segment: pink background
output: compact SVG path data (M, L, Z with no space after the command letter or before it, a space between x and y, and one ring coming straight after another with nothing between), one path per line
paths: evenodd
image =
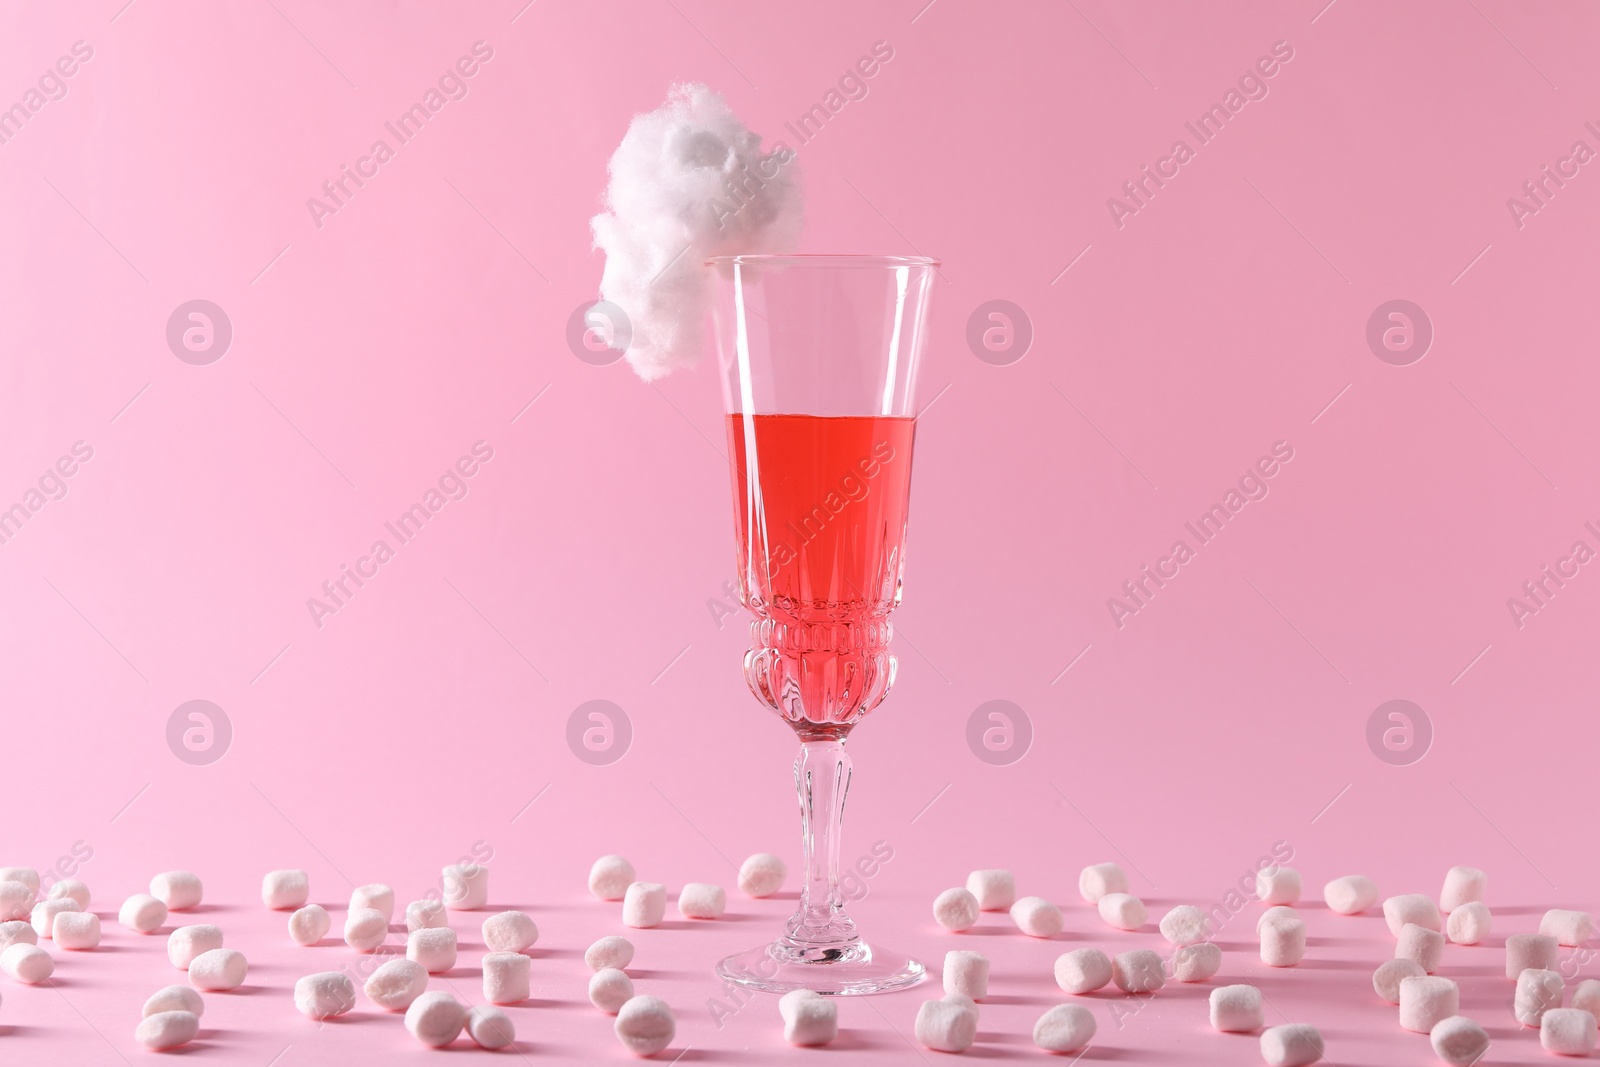
M48 867L81 841L107 936L101 952L59 960L55 989L0 982L0 1057L8 1063L122 1063L144 996L177 978L161 948L109 922L120 900L169 866L202 873L211 915L253 962L247 990L209 998L200 1058L281 1067L426 1055L372 1006L321 1028L293 1013L288 990L300 973L354 964L345 946L293 947L256 896L264 869L307 867L317 900L342 906L352 883L389 881L404 902L436 886L438 867L485 843L496 904L530 906L542 929L533 1004L514 1009L528 1059L624 1058L583 993L582 947L620 924L582 889L589 860L615 850L673 890L767 849L797 861L788 732L751 700L738 670L746 629L711 609L733 568L716 376L708 365L652 386L569 351L565 323L600 277L587 226L625 124L677 79L705 80L771 140L882 39L895 55L813 141L800 147L813 251L922 252L944 258L925 379L897 689L859 738L845 856L894 848L855 909L868 931L937 963L946 947L980 944L996 961L976 1056L1024 1057L1064 946L1154 947L1158 934L1108 932L1074 893L1082 864L1118 859L1153 907L1216 901L1279 840L1291 844L1313 900L1330 876L1368 872L1385 892L1434 892L1451 863L1487 868L1498 927L1488 946L1447 950L1467 1010L1492 1030L1495 1064L1543 1060L1511 1018L1498 945L1549 906L1596 908L1600 862L1578 833L1592 804L1595 597L1588 566L1519 630L1505 602L1599 521L1592 314L1599 199L1589 164L1519 229L1506 199L1594 133L1598 11L1583 3L937 3L375 3L112 1L8 4L0 25L0 103L10 104L79 39L94 54L0 151L8 235L0 245L0 502L9 507L81 439L94 455L0 550L0 628L9 751L0 862ZM1269 975L1253 955L1253 906L1221 932L1225 978L1262 982L1277 1020L1321 1024L1336 1064L1425 1064L1432 1056L1371 994L1367 973L1392 950L1380 918L1334 918L1316 902L1307 964ZM791 1060L768 998L716 1025L712 961L771 933L792 902L735 899L727 922L641 933L638 985L675 1005L683 1062ZM1097 1000L1100 1034L1086 1061L1253 1063L1255 1040L1209 1033L1201 987L1171 987L1130 1017L1125 1001ZM976 866L1003 866L1069 911L1060 944L1022 939L997 915L961 939L933 927L926 904ZM1279 440L1295 450L1269 488L1119 630L1105 604ZM467 88L319 229L305 204L480 39L494 48ZM305 604L480 439L494 459L320 629ZM1119 229L1106 204L1280 40L1294 53L1227 127ZM927 988L843 1006L839 1059L919 1062L905 1038ZM208 367L180 362L164 339L169 314L190 299L214 300L233 322L232 348ZM1425 308L1436 336L1419 363L1389 366L1364 340L1372 310L1399 297ZM633 746L612 766L586 765L566 745L568 715L592 698L625 708ZM1035 336L1021 361L991 366L967 347L967 317L992 298L1023 307ZM1368 749L1367 719L1391 698L1420 704L1435 734L1421 761L1391 766ZM994 698L1024 708L1035 736L1023 759L995 767L967 747L968 716ZM168 716L193 698L221 706L234 733L223 759L191 766L167 748ZM447 981L478 1001L476 950Z

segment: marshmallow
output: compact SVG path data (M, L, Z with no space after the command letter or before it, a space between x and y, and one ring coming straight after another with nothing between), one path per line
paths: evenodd
M486 953L482 960L482 981L484 998L494 1004L515 1004L529 998L531 987L530 982L531 962L530 957L522 953L500 952Z
M1524 969L1556 970L1559 965L1559 947L1555 937L1541 934L1516 934L1506 937L1506 978L1516 979Z
M914 1024L915 1038L926 1048L937 1051L960 1053L971 1047L976 1037L978 1013L972 1001L961 996L948 997L944 999L926 1001L919 1008Z
M1048 938L1060 933L1064 924L1064 917L1059 907L1042 897L1031 896L1016 900L1010 909L1011 918L1023 933L1033 937Z
M1209 1002L1211 1027L1221 1032L1239 1033L1252 1032L1264 1024L1263 1000L1257 988L1246 983L1217 987L1210 994Z
M199 1030L199 1019L195 1014L185 1011L164 1011L146 1017L136 1026L135 1039L149 1050L164 1050L182 1046L195 1038Z
M981 911L1008 911L1016 900L1015 880L1011 871L1002 869L973 870L968 876L966 888L978 900Z
M0 882L13 881L19 882L25 885L37 896L41 885L40 877L36 869L25 867L0 867Z
M1159 954L1152 950L1133 950L1119 954L1112 959L1112 981L1122 991L1132 993L1155 992L1163 987L1165 983L1163 962Z
M1371 907L1378 900L1378 890L1371 879L1360 875L1350 875L1335 878L1324 886L1324 899L1331 911L1342 915L1355 915Z
M203 891L201 880L194 873L186 871L171 871L158 874L151 879L150 894L165 904L169 911L182 911L195 909L201 902Z
M1194 905L1178 905L1169 910L1159 923L1159 930L1169 943L1177 947L1189 946L1208 940L1211 935L1209 915Z
M1074 1004L1061 1004L1048 1009L1036 1022L1033 1032L1033 1039L1037 1047L1048 1052L1069 1053L1085 1048L1095 1035L1097 1027L1092 1013L1085 1006Z
M406 953L407 958L422 965L430 974L443 973L454 967L457 961L457 938L453 929L445 927L418 930L408 935Z
M1439 1021L1430 1031L1430 1041L1437 1057L1451 1067L1474 1067L1487 1051L1490 1041L1488 1035L1480 1025L1468 1017L1457 1015Z
M537 926L529 916L519 911L507 911L491 916L482 923L482 934L486 948L493 952L522 952L537 943L539 934Z
M1115 928L1127 931L1137 930L1145 924L1148 916L1146 907L1138 898L1126 893L1114 892L1102 896L1096 904L1102 920Z
M1572 1007L1588 1011L1600 1018L1600 980L1586 979L1578 983L1573 992L1570 1003Z
M1260 931L1260 957L1263 963L1276 967L1298 966L1305 956L1307 933L1305 923L1297 918L1277 918L1263 924Z
M290 936L296 943L307 946L317 944L327 933L331 926L331 917L321 905L311 904L294 911L288 919L287 928Z
M622 1006L615 1021L614 1030L619 1040L628 1050L641 1057L651 1056L667 1047L674 1038L676 1029L674 1016L668 1004L656 996L635 996Z
M1405 894L1387 898L1383 903L1383 913L1391 934L1397 938L1406 923L1414 923L1426 929L1439 930L1441 926L1439 909L1431 899L1421 894Z
M441 1048L453 1042L463 1029L466 1019L466 1009L449 993L441 991L424 992L415 999L406 1011L405 1026L415 1039L427 1047Z
M1104 896L1114 893L1124 894L1128 892L1129 884L1127 875L1117 864L1108 862L1087 866L1080 872L1079 883L1080 894L1085 902L1096 905Z
M309 898L309 879L306 871L295 869L269 871L263 878L261 895L264 905L271 910L293 910L304 906Z
M1264 1060L1271 1067L1303 1067L1316 1062L1322 1058L1324 1048L1323 1039L1318 1029L1308 1024L1288 1024L1269 1028L1263 1032L1260 1039L1261 1053Z
M187 970L197 956L205 952L223 947L224 939L223 931L218 926L210 924L196 924L177 928L168 936L167 951L170 963L179 970Z
M591 868L588 882L589 890L596 898L609 901L622 899L628 888L635 880L635 869L625 858L615 855L606 855L595 861Z
M1285 905L1277 905L1265 909L1258 918L1257 925L1258 936L1266 922L1273 919L1283 918L1300 919L1300 912L1293 907Z
M1079 994L1091 992L1102 988L1112 980L1112 966L1109 957L1101 950L1094 948L1082 948L1067 952L1056 959L1054 966L1054 976L1059 987L1068 993Z
M90 892L85 883L80 880L68 878L60 880L51 886L47 894L48 899L67 897L76 901L81 909L87 910L90 902Z
M837 1005L830 999L807 989L795 989L781 996L777 1006L784 1023L785 1040L790 1044L802 1047L814 1047L830 1044L838 1035Z
M1210 942L1202 942L1177 949L1173 956L1173 977L1180 982L1191 983L1206 981L1217 974L1220 969L1222 961L1222 952L1218 946Z
M390 1012L404 1011L426 990L428 978L426 969L410 959L392 959L375 969L364 983L363 990L368 999L381 1008ZM489 970L486 964L485 973Z
M385 925L392 921L394 910L394 890L386 884L374 883L355 888L352 892L348 909L351 914L359 910L374 910L379 912L383 918Z
M202 953L194 958L188 967L190 983L198 989L209 991L226 991L235 989L242 985L247 975L248 967L246 959L242 953L234 949L217 948Z
M1480 901L1464 904L1451 911L1446 920L1446 935L1451 942L1466 945L1476 945L1481 943L1490 931L1491 915L1487 905Z
M69 898L57 898L38 901L31 910L30 921L36 933L43 938L53 937L53 922L56 915L65 912L82 912L77 902Z
M295 982L293 998L296 1009L311 1019L320 1020L343 1015L351 1010L355 1003L355 988L349 977L343 971L330 971L303 976Z
M489 893L488 883L489 868L481 864L467 863L446 865L442 870L444 903L449 910L478 910L487 906Z
M608 935L597 940L586 950L584 958L586 965L593 971L608 968L626 969L633 959L635 948L626 938L614 935Z
M943 987L946 994L961 994L977 1002L987 997L990 962L987 957L975 951L951 950L946 953L942 974Z
M1459 988L1455 982L1447 978L1427 975L1403 978L1399 984L1399 1023L1403 1029L1426 1034L1441 1020L1459 1014Z
M1292 905L1300 899L1302 888L1300 873L1293 868L1278 866L1271 866L1257 871L1255 880L1257 897L1262 903L1270 905Z
M351 909L347 915L343 932L345 943L360 952L369 953L374 951L384 943L388 934L388 922L383 912L377 909L363 907Z
M934 901L933 912L936 923L944 929L954 932L966 931L975 925L979 917L980 911L977 898L965 888L952 888L944 891Z
M1455 866L1447 871L1439 900L1439 908L1444 912L1452 911L1463 904L1484 900L1486 887L1486 873L1473 867Z
M441 900L430 898L423 898L407 904L405 912L405 920L408 933L421 929L442 927L448 925L448 920L445 907Z
M31 923L20 920L11 920L0 924L0 951L16 943L37 944L38 936Z
M658 883L634 882L627 887L624 898L622 918L624 925L634 928L650 928L660 923L665 913L665 887Z
M1596 1049L1597 1033L1597 1024L1595 1016L1581 1009L1554 1007L1544 1013L1540 1022L1540 1039L1542 1047L1549 1052L1562 1055L1587 1056Z
M1542 916L1539 927L1539 934L1556 937L1559 946L1576 947L1583 945L1594 933L1594 923L1589 913L1582 911L1551 909Z
M1421 964L1411 958L1394 958L1383 963L1374 972L1372 981L1374 990L1380 998L1391 1004L1398 1004L1400 1000L1400 983L1406 978L1421 977L1426 974Z
M488 1005L478 1005L471 1008L466 1015L465 1028L472 1041L484 1049L497 1050L510 1045L515 1039L515 1030L513 1022L507 1014L499 1009Z
M144 934L153 933L164 924L168 916L168 908L163 902L152 896L145 894L134 894L125 900L119 911L119 923L126 928Z
M1403 927L1396 944L1395 958L1409 958L1418 962L1426 973L1433 974L1438 970L1443 951L1444 937L1439 931L1426 929L1413 923L1408 923Z
M49 953L33 944L16 942L0 953L0 970L15 980L28 984L36 984L50 977L53 972L53 959Z
M1513 1005L1513 1013L1521 1024L1528 1027L1539 1026L1541 1018L1548 1010L1560 1007L1564 991L1564 981L1555 970L1530 969L1523 970L1518 976Z
M701 883L688 883L683 888L678 899L678 911L684 918L697 919L717 919L723 914L726 904L725 891L719 886Z
M145 1018L158 1013L170 1011L186 1011L198 1017L204 1014L204 1001L200 994L190 987L182 985L169 985L151 995L144 1004L141 1015Z
M57 913L53 922L52 937L58 947L67 950L89 950L99 946L101 937L100 919L95 913L75 911Z
M606 968L592 974L588 987L589 999L594 1006L609 1015L616 1015L627 1002L635 995L632 981L628 975L620 969Z
M756 853L747 858L739 868L738 877L738 889L752 898L770 897L781 889L787 874L787 867L779 857L767 853Z
M29 919L35 903L36 894L33 888L19 880L0 881L0 921L21 920Z

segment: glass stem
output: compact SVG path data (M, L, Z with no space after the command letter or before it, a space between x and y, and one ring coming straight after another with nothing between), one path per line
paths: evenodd
M853 922L844 912L839 880L839 862L843 812L853 769L843 739L804 741L794 765L797 792L801 810L805 872L799 906L788 925L788 937L799 946L807 947L823 958L830 957L858 941Z

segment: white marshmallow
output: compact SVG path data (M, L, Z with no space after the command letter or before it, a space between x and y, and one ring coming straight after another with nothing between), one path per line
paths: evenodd
M388 922L383 912L377 909L363 907L351 909L347 915L343 931L345 943L360 952L367 953L373 952L385 942L388 934Z
M198 989L209 991L226 991L235 989L242 985L248 973L247 960L241 952L227 948L216 948L200 954L191 961L188 969L190 983Z
M168 937L167 951L170 964L181 970L188 970L196 956L211 950L223 948L224 942L223 930L212 924L196 924L176 928Z
M126 928L139 933L147 934L155 932L166 922L168 915L168 908L163 902L147 894L134 894L126 899L119 910L119 923Z
M1218 1031L1234 1033L1253 1032L1264 1024L1263 998L1257 988L1246 983L1217 987L1211 993L1209 999L1210 1025Z
M1277 918L1265 922L1260 929L1260 957L1263 963L1276 967L1297 966L1304 958L1306 948L1307 934L1305 923L1297 918Z
M622 899L628 888L636 879L634 866L622 856L608 855L597 859L591 867L588 882L589 890L596 898L609 901Z
M1322 1058L1324 1047L1323 1039L1318 1029L1308 1024L1289 1024L1269 1028L1262 1033L1260 1041L1262 1058L1271 1067L1303 1067L1316 1062Z
M520 911L505 911L489 917L482 923L482 934L486 948L493 952L522 952L531 947L537 942L539 934L537 926L530 916Z
M304 976L296 981L293 997L296 1009L311 1019L320 1020L345 1014L353 1008L355 1003L355 989L351 980L343 971L329 971Z
M1033 937L1048 938L1060 933L1064 924L1064 917L1059 907L1042 897L1030 896L1016 900L1010 909L1011 918L1023 933Z
M1222 953L1220 948L1212 942L1201 942L1196 944L1178 948L1173 955L1173 977L1180 982L1191 983L1206 981L1217 974L1220 969L1222 961Z
M1089 993L1104 987L1112 980L1112 962L1104 952L1096 948L1082 948L1067 952L1056 959L1054 966L1054 976L1059 987L1068 993L1077 994Z
M1159 930L1169 943L1177 947L1193 945L1209 939L1211 935L1210 919L1206 912L1196 906L1184 904L1173 907L1160 921Z
M1102 896L1097 903L1097 909L1103 921L1116 928L1127 931L1137 930L1144 925L1148 917L1146 906L1136 897L1126 893L1113 892Z
M0 921L21 920L28 920L35 904L36 894L33 888L18 880L0 881Z
M1124 992L1135 993L1155 992L1165 985L1164 964L1159 954L1152 950L1131 950L1112 957L1112 982Z
M1484 900L1486 888L1486 873L1473 867L1455 866L1447 871L1439 900L1439 909L1447 913L1466 903Z
M379 883L373 883L355 888L352 892L348 909L351 914L359 910L374 910L380 913L386 925L393 920L395 895L392 887Z
M405 1025L412 1036L425 1046L436 1048L447 1046L459 1036L466 1022L466 1009L452 994L441 991L431 991L419 995L406 1010Z
M490 952L482 958L482 984L485 999L494 1004L516 1004L529 998L531 990L531 958L525 954L508 952Z
M967 890L977 899L981 911L1008 911L1016 900L1015 880L1011 871L1003 869L987 869L970 871L966 885Z
M936 923L945 929L954 932L961 932L969 929L976 924L980 913L977 898L967 889L958 887L945 890L934 900L933 913Z
M0 882L13 881L19 882L27 886L37 897L41 884L40 877L36 869L28 867L0 867Z
M1391 934L1397 938L1406 923L1413 923L1426 929L1439 930L1441 926L1439 909L1431 899L1421 894L1404 894L1387 898L1383 903L1383 914Z
M55 916L64 912L82 912L77 902L69 898L57 898L39 901L32 907L30 920L37 935L43 938L53 938L53 924Z
M1489 933L1491 925L1491 914L1486 904L1480 901L1464 904L1451 911L1446 920L1446 934L1451 942L1466 945L1479 945Z
M742 893L754 898L770 897L781 889L787 874L787 867L779 857L767 853L756 853L747 858L740 867L738 874L738 887Z
M1516 934L1506 937L1506 977L1515 980L1525 969L1556 970L1559 966L1559 946L1555 937L1541 934Z
M588 987L589 999L594 1006L609 1015L616 1015L620 1010L634 995L634 987L631 979L623 970L612 968L606 968L592 974Z
M1578 983L1571 996L1570 1006L1576 1008L1590 1012L1600 1018L1600 980L1586 979Z
M444 903L440 900L432 898L423 898L407 904L405 912L405 920L408 933L421 929L442 927L449 924Z
M650 1056L667 1047L674 1038L676 1030L675 1019L669 1005L656 996L635 996L622 1006L615 1021L614 1030L619 1040L628 1050L641 1057Z
M1079 884L1080 895L1085 902L1096 905L1106 895L1114 893L1124 894L1129 891L1129 881L1127 875L1119 865L1107 862L1088 866L1080 871Z
M509 1016L498 1008L486 1005L478 1005L471 1008L466 1015L465 1028L469 1036L476 1044L485 1049L495 1050L507 1047L515 1040L515 1027Z
M969 1049L975 1040L978 1018L978 1012L969 999L957 996L943 999L926 1001L919 1008L914 1024L914 1034L919 1043L930 1050L959 1053Z
M297 869L272 870L263 877L262 890L262 900L266 907L273 910L293 910L304 906L309 898L309 878L306 871Z
M975 951L959 950L949 950L946 955L942 972L943 987L946 994L961 994L977 1002L987 997L990 962L986 956Z
M1292 905L1300 899L1302 890L1301 876L1296 869L1282 866L1270 866L1259 870L1256 875L1256 895L1262 903L1270 905Z
M190 987L182 985L170 985L159 990L150 996L143 1005L142 1016L147 1017L161 1012L174 1011L186 1011L198 1017L204 1014L204 1001L200 993Z
M0 951L16 943L37 944L38 936L30 922L19 920L11 920L0 924Z
M782 995L778 1002L779 1013L783 1020L785 1040L790 1044L801 1047L817 1047L831 1043L838 1035L838 1021L837 1006L833 1000L806 989L796 989Z
M1085 1048L1094 1037L1097 1029L1095 1020L1088 1008L1077 1004L1060 1004L1049 1009L1037 1020L1033 1032L1033 1039L1037 1047L1046 1051L1060 1053L1070 1053Z
M331 918L326 910L320 905L310 904L293 912L287 922L287 928L291 938L298 944L308 946L317 944L328 932L331 927Z
M442 870L444 903L449 910L478 910L487 906L489 895L489 868L481 864L467 863L446 865Z
M1530 969L1521 972L1518 977L1513 1004L1513 1013L1521 1024L1528 1027L1539 1026L1541 1018L1548 1010L1560 1007L1564 992L1564 981L1555 970Z
M456 934L453 929L445 928L427 928L413 932L408 935L406 952L407 958L421 965L431 974L447 972L455 966L458 955Z
M634 882L626 888L621 918L625 926L636 928L650 928L659 924L664 916L666 896L665 887L658 883Z
M1430 1031L1430 1043L1439 1059L1452 1067L1474 1067L1487 1051L1490 1040L1482 1026L1466 1016L1455 1015L1440 1021Z
M158 1051L182 1046L195 1038L199 1030L199 1019L195 1014L184 1011L164 1011L143 1018L136 1027L135 1038L145 1048Z
M1429 930L1409 922L1402 930L1396 944L1395 958L1409 958L1418 962L1426 973L1433 974L1438 970L1444 946L1444 935L1438 931Z
M723 887L702 883L687 883L680 892L677 906L681 916L692 919L717 919L723 914L726 904L726 896Z
M81 909L88 910L90 901L90 892L85 883L77 879L67 878L54 883L48 891L47 898L52 899L63 897L67 897L76 901Z
M391 1012L405 1011L427 988L428 978L426 969L410 959L393 959L376 968L368 977L363 987L364 994L377 1006Z
M1421 964L1411 958L1394 958L1383 963L1374 972L1372 982L1374 990L1380 998L1391 1004L1398 1004L1400 1000L1400 984L1406 978L1421 977L1426 974Z
M202 900L203 890L201 880L196 874L186 871L171 871L158 874L150 882L150 894L163 902L170 911L186 911L198 907Z
M1343 915L1355 915L1371 907L1378 900L1378 890L1371 879L1360 875L1348 875L1331 880L1324 886L1324 899L1331 911Z
M1562 909L1550 909L1542 915L1538 933L1555 937L1560 946L1573 947L1582 946L1594 933L1594 922L1588 912Z
M74 911L57 913L53 921L52 938L60 949L77 951L98 948L101 938L101 928L99 916L92 912Z
M1455 982L1447 978L1425 975L1403 978L1399 984L1399 1023L1402 1028L1427 1035L1440 1020L1459 1014L1459 988Z
M28 984L36 984L50 977L53 972L53 959L49 953L33 944L18 942L0 952L0 970L15 980Z
M1581 1009L1553 1007L1542 1015L1540 1026L1540 1039L1542 1047L1547 1051L1555 1054L1586 1057L1595 1050L1597 1038L1597 1024L1595 1016Z
M634 946L625 938L614 935L608 935L597 940L586 950L584 959L587 966L593 971L609 968L626 969L634 957Z

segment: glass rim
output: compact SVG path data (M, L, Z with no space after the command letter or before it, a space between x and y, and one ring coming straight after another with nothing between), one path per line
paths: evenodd
M937 268L942 264L937 258L919 255L887 255L840 253L792 253L788 254L736 254L707 257L702 264L706 266L819 266L872 267L914 267Z

